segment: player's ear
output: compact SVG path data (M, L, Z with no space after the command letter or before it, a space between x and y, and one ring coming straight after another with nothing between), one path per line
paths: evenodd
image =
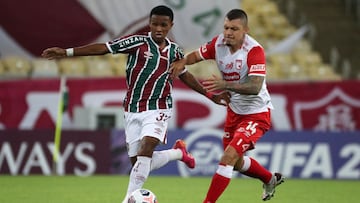
M250 29L247 25L244 27L244 31L247 33L249 33Z

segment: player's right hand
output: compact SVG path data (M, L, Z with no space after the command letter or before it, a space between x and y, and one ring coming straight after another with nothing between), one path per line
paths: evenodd
M66 57L66 50L62 48L57 47L54 47L46 49L42 52L41 56L45 58L50 60L53 59L61 58Z

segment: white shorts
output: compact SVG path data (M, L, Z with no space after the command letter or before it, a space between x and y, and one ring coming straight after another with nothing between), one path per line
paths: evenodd
M168 121L172 115L172 109L161 109L157 110L152 110L136 113L129 112L125 112L125 117L124 121L126 140L128 151L129 158L136 156L139 148L141 139L145 136L155 137L163 143L166 144L167 140L166 134L168 125Z

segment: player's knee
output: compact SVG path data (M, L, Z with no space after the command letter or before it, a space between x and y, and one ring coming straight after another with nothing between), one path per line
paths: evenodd
M152 157L153 152L158 144L159 142L159 140L155 138L151 137L144 137L141 141L139 150L138 151L138 156L143 156Z
M223 156L222 157L220 162L225 165L230 165L234 166L237 161L238 161L240 157L238 152L233 147L229 146L228 146L224 152Z

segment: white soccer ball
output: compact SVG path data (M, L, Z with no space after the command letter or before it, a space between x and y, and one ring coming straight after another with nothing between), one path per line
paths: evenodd
M147 189L138 189L131 193L131 194L128 199L128 203L158 203L157 199L154 193Z

